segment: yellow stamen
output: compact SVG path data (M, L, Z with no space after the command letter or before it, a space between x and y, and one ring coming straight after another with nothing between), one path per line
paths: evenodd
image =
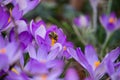
M19 74L19 73L15 68L11 68L13 69L11 70L17 74Z
M116 20L116 19L111 17L109 20L110 23L114 23Z
M56 42L56 41L53 37L51 40L51 46L53 46Z
M1 48L3 49L0 49L0 53L5 54L6 53L6 49L5 48Z
M95 61L94 64L95 68L96 68L100 65L100 61Z
M8 22L8 24L11 20L11 17L9 17Z
M45 74L41 76L41 80L47 80L47 74L46 76Z

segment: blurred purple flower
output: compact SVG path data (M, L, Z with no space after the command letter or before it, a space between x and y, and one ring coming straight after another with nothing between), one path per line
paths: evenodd
M111 60L113 62L117 59L120 53L120 48L115 48L117 49L113 50L105 56L106 57L102 60L101 64L94 49L91 45L87 45L85 48L85 55L83 55L83 53L80 48L77 48L76 52L74 49L70 48L69 47L69 51L72 57L77 61L88 71L90 75L90 79L92 80L96 80L97 78L97 80L101 78L105 73L106 71L107 73L106 64L106 60Z
M100 21L103 26L107 32L108 34L108 32L112 32L120 28L120 19L117 19L116 15L113 13L112 13L108 16L104 14L100 17Z
M69 68L67 71L65 76L65 80L80 80L76 70L72 68Z
M90 25L90 21L88 16L82 15L80 16L75 18L74 20L74 24L79 27L81 28L82 27L88 27Z

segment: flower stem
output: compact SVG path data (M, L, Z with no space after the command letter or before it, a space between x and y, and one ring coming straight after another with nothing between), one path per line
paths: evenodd
M94 33L97 29L97 7L93 8L93 27Z
M111 10L112 2L112 0L108 0L107 10L107 14L109 14Z
M81 43L84 45L88 44L86 43L84 39L83 41L83 38L75 25L71 26L73 27L73 29Z
M110 34L107 34L107 36L102 46L102 48L100 54L100 58L102 59L104 55L105 50L111 37L112 36L111 32Z

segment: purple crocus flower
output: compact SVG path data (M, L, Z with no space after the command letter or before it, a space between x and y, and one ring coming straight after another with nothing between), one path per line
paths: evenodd
M70 56L68 53L67 48L70 47L72 48L73 46L71 42L67 42L66 37L62 30L63 29L56 28L58 27L54 25L53 24L50 28L46 29L46 24L42 21L38 21L40 22L34 23L32 20L29 27L29 29L30 31L36 40L38 44L39 45L44 44L48 45L49 48L53 47L55 44L55 46L59 46L61 50L61 53L59 57L64 56L67 58L71 57Z
M101 78L105 73L107 70L105 66L106 66L106 65L105 61L109 59L110 60L113 62L117 59L120 53L120 48L115 48L117 49L113 50L105 56L105 58L101 61L103 62L100 62L97 56L96 52L92 46L91 45L87 45L85 48L85 56L83 53L80 48L77 48L76 52L74 49L70 48L69 47L69 52L74 59L78 62L89 72L90 76L89 80L90 79L93 80L97 80Z
M51 28L46 29L46 24L42 21L38 21L40 22L35 23L32 21L31 21L29 29L30 29L30 31L33 35L37 41L38 42L40 43L40 41L39 39L43 39L41 41L43 41L47 44L51 46L52 46L56 43L60 43L63 44L65 42L66 38L66 37L63 32L62 29L58 29L57 26L53 25L49 27Z
M112 13L108 16L103 14L100 18L100 21L103 26L107 32L108 33L112 32L118 29L119 29L120 25L120 19L117 19L116 15L113 13Z
M75 18L74 20L74 24L79 27L81 28L82 27L88 27L90 25L90 21L88 16L82 15L80 16Z
M9 42L3 42L5 41L1 36L0 41L1 42L3 43L0 45L0 60L2 60L0 63L0 70L3 70L7 71L9 67L10 66L11 66L18 61L19 57L22 55L22 49L20 45L21 44L15 43L17 42L13 42L7 43ZM14 58L13 59L13 57L14 57Z

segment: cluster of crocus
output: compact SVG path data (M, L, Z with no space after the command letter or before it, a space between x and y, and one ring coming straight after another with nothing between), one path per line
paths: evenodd
M71 42L67 41L66 35L63 33L62 29L58 28L56 25L52 25L48 27L47 26L45 22L41 20L37 22L34 22L34 20L31 20L29 24L24 18L23 20L23 15L33 8L38 4L39 0L9 0L3 1L1 0L0 3L1 3L0 8L0 17L1 15L0 24L0 80L80 80L80 79L75 69L69 67L63 77L60 76L64 73L64 70L66 63L69 59L73 58L79 63L88 71L89 75L86 79L89 80L93 80L100 79L106 72L111 77L109 78L116 79L119 75L119 62L115 63L114 63L120 53L120 48L118 48L109 53L108 53L101 63L100 62L94 49L91 45L87 45L85 48L85 57L80 48L77 48L77 50L74 50L73 45ZM6 5L10 3L14 5L13 9L7 9ZM82 25L86 26L85 24ZM27 5L29 4L30 6Z
M73 48L73 44L72 43L67 41L66 35L63 33L62 29L58 28L57 27L56 25L52 25L47 28L47 25L41 20L37 22L34 22L34 20L30 20L32 21L29 23L24 19L23 20L23 15L27 12L32 9L38 4L39 0L8 0L6 1L1 1L0 10L0 17L1 15L0 24L0 61L1 59L0 66L0 80L56 80L60 79L60 75L62 74L64 67L64 60L67 60L71 58L70 54L69 54L67 49L69 48ZM6 6L6 5L10 3L15 6L9 10ZM69 70L68 70L68 71L72 72ZM29 4L30 6L27 5ZM67 75L66 78L68 77ZM65 79L68 80L70 79Z

